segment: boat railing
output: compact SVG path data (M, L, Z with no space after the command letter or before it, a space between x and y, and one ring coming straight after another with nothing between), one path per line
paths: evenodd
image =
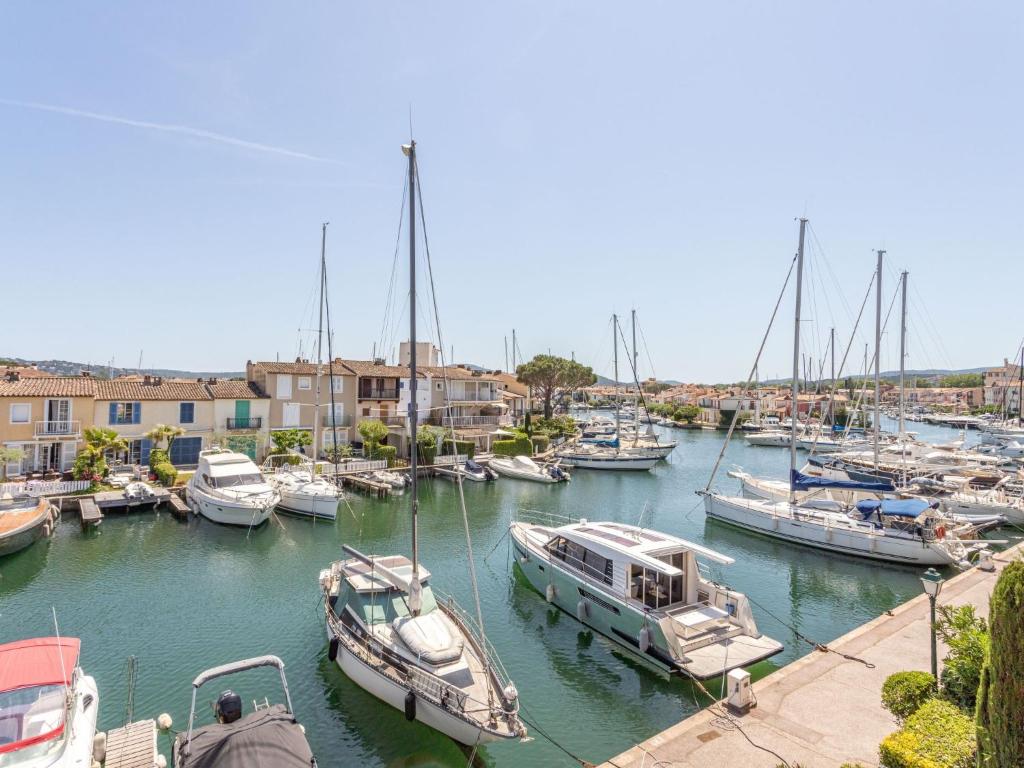
M580 520L566 516L539 510L527 509L515 509L512 518L513 522L520 522L529 524L540 525L547 527L558 527L574 523Z
M446 614L467 634L471 636L473 640L480 648L487 658L486 662L502 688L511 683L511 679L504 667L495 649L481 629L477 620L454 600L453 596L435 589L434 594L439 603L444 605Z

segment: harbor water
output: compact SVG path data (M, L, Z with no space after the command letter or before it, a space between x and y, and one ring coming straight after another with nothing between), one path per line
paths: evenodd
M350 543L367 553L408 553L410 534L407 496L383 501L351 494L335 524L282 517L250 533L197 520L181 523L166 512L108 515L99 531L84 534L69 514L54 537L0 562L0 642L53 633L52 606L63 634L82 638L82 667L97 679L100 691L100 727L119 727L130 713L137 719L171 713L177 730L186 727L192 678L206 667L270 652L284 659L294 705L321 766L466 766L467 755L448 740L387 707L354 685L328 659L317 578L319 570L342 556L341 543ZM761 538L706 520L696 489L703 487L723 441L723 432L673 430L679 446L669 460L648 473L575 472L571 483L549 486L504 479L492 484L467 484L465 491L486 631L519 690L533 739L526 743L499 743L480 750L479 764L499 766L575 765L562 749L597 764L680 720L703 703L690 683L661 676L612 643L585 630L574 618L551 607L521 579L511 579L507 526L516 509L641 524L690 539L735 558L734 566L711 566L713 577L751 596L760 630L784 642L786 651L752 670L758 678L812 650L797 634L825 643L921 592L918 571L837 557ZM450 481L435 479L422 482L419 531L422 557L436 589L453 594L468 610L473 604L457 489ZM733 439L715 486L728 491L738 487L724 472L735 465L766 476L785 477L787 450L749 447L739 435ZM246 701L281 698L273 677L263 670L230 682ZM957 436L954 431L913 423L922 437L945 441ZM204 718L220 689L203 689L200 696ZM128 656L136 657L134 695L129 697ZM161 735L161 750L169 755L169 742Z

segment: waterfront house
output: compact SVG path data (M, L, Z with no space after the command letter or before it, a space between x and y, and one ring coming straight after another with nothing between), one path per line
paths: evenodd
M1007 358L1002 366L985 370L983 374L983 404L989 406L996 406L1000 411L1009 414L1021 414L1021 408L1020 392L1021 386L1021 369L1019 364L1011 363Z
M19 461L10 462L6 468L8 477L23 476L35 473L58 473L70 471L76 456L84 444L83 431L94 423L93 405L97 381L88 377L60 377L45 375L24 375L18 370L8 370L0 381L0 444L7 448L19 449L23 455Z
M208 379L205 385L213 400L213 429L219 440L226 448L246 454L254 460L261 460L265 455L269 442L270 416L270 398L254 382L246 381Z
M160 424L180 427L184 432L172 442L170 459L174 466L187 468L198 463L200 449L208 447L214 430L213 397L201 380L166 379L159 376L144 375L119 377L111 380L95 380L95 397L93 405L93 421L96 425L113 430L128 443L128 450L115 458L129 464L148 464L152 441L144 435Z

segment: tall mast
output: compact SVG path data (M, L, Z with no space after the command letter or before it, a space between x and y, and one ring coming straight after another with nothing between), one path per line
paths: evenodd
M873 465L875 470L878 470L879 454L880 420L880 353L881 331L882 295L882 273L884 250L877 250L876 284L876 323L875 338L874 383Z
M323 332L323 323L325 284L326 277L325 254L326 232L327 222L322 224L322 236L320 270L320 297L317 345L317 363L315 401L315 412L312 433L312 445L313 461L316 462L319 457L319 426L321 418L321 407L322 350Z
M508 339L507 334L504 338L505 361L505 372L508 373L509 371L509 366L508 343Z
M417 615L421 607L422 593L418 570L418 537L417 522L418 510L417 443L418 416L417 389L416 303L416 260L415 256L416 178L415 141L410 140L410 144L402 146L404 154L408 157L409 215L409 264L410 278L409 301L410 329L410 374L408 415L411 448L410 453L412 538L412 575L409 594L409 607L412 614Z
M1021 356L1019 368L1018 408L1018 426L1021 426L1024 415L1024 345L1022 345Z
M632 308L631 313L632 347L633 369L634 377L638 379L638 358L636 338L636 310Z
M800 388L799 379L800 367L800 349L802 282L805 234L807 219L801 217L800 222L797 264L794 334L794 344L792 378L791 438L790 453L790 504L795 503L795 492L792 481L796 469L797 443L798 399Z
M512 330L512 372L515 373L517 369L517 364L516 359L517 349L516 332L514 328Z
M835 378L835 330L834 326L831 330L830 344L831 350L830 397L830 401L829 416L830 426L834 426L835 408L835 388L836 383Z
M619 386L618 378L619 374L618 369L618 346L617 342L618 326L617 315L613 313L613 339L614 361L615 410L616 436L616 441L619 441L620 421Z
M640 385L637 365L638 361L636 339L636 310L632 308L631 313L632 349L633 375L637 388L637 394L634 411L634 432L635 436L634 445L639 437L639 416L640 394Z
M901 276L901 329L900 352L900 383L898 432L901 439L905 431L905 359L906 329L907 295L907 286L908 272L904 271Z

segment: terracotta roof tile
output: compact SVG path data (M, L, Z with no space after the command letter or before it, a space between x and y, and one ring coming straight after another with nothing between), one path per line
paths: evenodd
M378 364L372 361L368 361L341 359L340 362L358 376L363 376L409 378L410 370L408 366L398 366ZM423 368L418 369L418 377L424 377Z
M211 394L215 399L260 399L268 397L254 383L246 381L218 381L211 384L207 383L207 388Z
M92 378L76 376L70 377L33 376L29 378L23 378L13 382L0 378L0 397L92 397L96 392L98 381Z
M318 370L318 364L310 362L256 362L252 364L255 369L268 373L272 373L308 375L315 375ZM342 362L336 360L333 365L335 375L354 375L353 371L345 366ZM324 375L328 375L329 363L323 362L322 369Z
M159 380L159 383L146 383L135 380L112 379L114 380L97 380L96 395L98 400L167 400L172 401L211 400L211 396L202 383L192 380Z

